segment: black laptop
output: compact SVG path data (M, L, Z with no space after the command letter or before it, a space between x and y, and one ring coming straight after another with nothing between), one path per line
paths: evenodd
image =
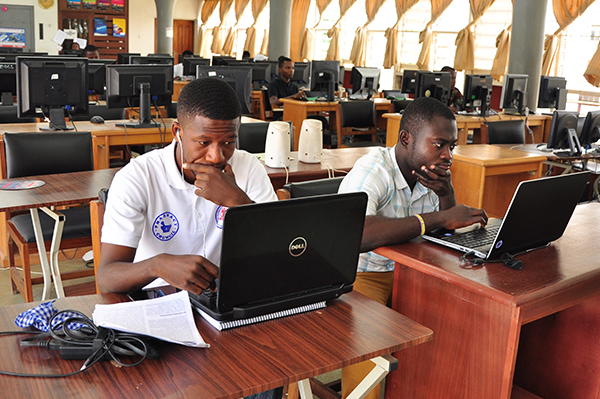
M189 294L192 304L215 319L221 321L246 319L282 311L336 298L351 290L355 279L366 211L367 195L362 193L334 194L247 205L230 208L225 214L220 269L216 293L206 291L201 295Z
M590 172L581 172L525 181L519 184L515 192L504 219L490 219L486 228L479 228L479 224L453 231L444 230L440 229L424 235L423 238L467 253L472 252L475 256L485 259L496 259L507 253L514 255L518 252L546 245L562 236L590 177Z

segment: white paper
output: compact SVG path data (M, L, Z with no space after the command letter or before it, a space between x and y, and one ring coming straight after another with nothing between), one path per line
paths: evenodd
M62 44L66 38L66 33L63 31L59 29L56 33L53 39L54 42L60 45L62 45Z
M92 315L93 320L96 325L121 331L146 335L170 342L192 347L206 348L210 346L200 336L195 323L189 296L187 291L182 291L177 293L153 299L105 305L97 304Z
M73 39L77 38L77 29L64 29L64 32L66 36L66 39Z
M86 46L87 48L87 40L85 39L78 38L74 38L73 41L78 44L81 50L83 50Z

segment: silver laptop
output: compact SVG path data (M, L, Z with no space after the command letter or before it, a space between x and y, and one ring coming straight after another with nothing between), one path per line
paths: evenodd
M478 224L453 231L440 229L424 235L424 239L468 253L472 252L475 256L485 259L496 259L507 253L513 255L521 251L546 245L562 236L590 177L590 172L582 172L524 181L519 184L513 196L505 217L501 219L490 219L486 228L480 228Z
M290 309L336 298L351 290L355 279L366 211L367 195L362 192L325 195L233 207L226 211L223 224L223 239L220 269L216 293L206 291L201 295L190 294L191 303L218 321L245 319Z

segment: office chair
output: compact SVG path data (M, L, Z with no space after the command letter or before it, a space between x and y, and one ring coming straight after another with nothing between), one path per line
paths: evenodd
M4 133L7 178L11 178L81 171L93 170L92 139L90 132L58 133ZM30 254L38 251L31 217L29 213L12 216L7 222L10 273L13 295L20 291L26 302L33 302L32 284L43 282L42 277L32 279L30 269ZM91 238L90 213L88 207L77 207L61 210L66 218L64 225L60 249L71 249L92 245ZM50 247L54 226L54 219L42 212L39 215L46 248ZM64 280L94 275L91 269L61 275ZM13 245L16 246L20 256L23 270L23 277L16 269Z
M17 117L17 103L12 105L4 106L0 106L0 124L11 123L37 123L37 118L34 117L20 118Z
M285 184L282 189L278 189L276 194L277 194L279 200L304 197L311 196L337 193L343 177L334 177L332 178L322 179L299 182L294 182Z
M73 121L89 121L92 116L101 116L105 120L126 120L126 108L109 108L105 105L89 105L88 115L72 115L70 119Z
M495 144L525 144L525 122L522 118L518 120L513 120L486 122L481 126L481 135L482 143Z
M393 112L395 113L399 113L403 111L413 100L392 100L393 108Z
M340 101L337 106L336 118L337 124L337 128L338 148L345 147L385 146L377 141L376 113L375 108L375 102L368 100L358 100L354 101ZM366 135L370 136L371 141L361 141L357 140L358 136L364 136ZM350 141L344 142L343 136L354 136Z

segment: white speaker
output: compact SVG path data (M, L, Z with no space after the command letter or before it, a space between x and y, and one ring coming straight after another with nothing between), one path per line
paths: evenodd
M265 163L268 167L275 168L289 167L290 157L290 149L291 145L290 134L290 124L287 122L270 122L267 134L265 149Z
M299 139L299 149L298 147L299 160L306 163L321 163L320 159L323 146L322 121L315 119L305 119L303 122Z

